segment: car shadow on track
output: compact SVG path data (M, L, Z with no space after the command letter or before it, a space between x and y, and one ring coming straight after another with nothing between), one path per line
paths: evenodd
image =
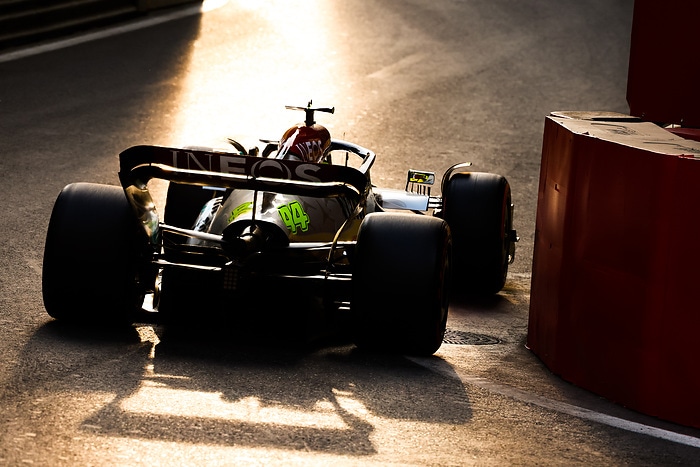
M115 330L102 330L51 321L39 328L22 351L18 367L39 369L41 376L31 380L35 390L52 391L59 397L69 394L111 393L115 396L97 408L93 404L79 408L85 413L79 431L99 436L249 447L260 447L356 456L366 456L378 452L371 439L374 432L397 423L419 423L439 426L462 425L469 422L472 416L468 393L456 377L447 377L452 368L439 357L431 357L444 371L431 371L402 356L364 352L341 340L296 344L266 336L264 332L243 342L227 341L225 332L215 332L186 339L170 336L159 326L137 326Z

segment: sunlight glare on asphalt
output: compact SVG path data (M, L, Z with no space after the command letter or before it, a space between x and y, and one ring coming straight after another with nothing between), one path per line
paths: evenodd
M286 111L284 105L305 106L311 99L316 106L334 106L337 95L336 85L338 60L332 47L333 22L329 20L329 4L320 0L291 1L287 0L256 1L238 0L225 2L209 14L202 14L198 35L185 56L188 61L177 81L178 93L171 105L173 117L169 144L224 147L227 136L237 139L248 147L259 138L278 139L289 126L303 120L303 114ZM341 430L350 429L343 417L349 415L366 418L369 413L365 406L350 393L335 390L309 407L289 406L254 395L232 398L228 393L195 391L197 384L189 376L161 374L155 371L157 336L149 325L137 328L143 342L151 342L152 348L139 388L119 403L120 409L127 413L153 416L226 420L250 424L293 426ZM225 35L210 33L221 20L229 23ZM324 118L323 125L332 128L332 120Z
M312 427L322 429L349 429L338 413L332 402L327 400L319 400L309 411L273 403L266 403L256 396L249 396L236 400L227 401L222 393L210 393L169 387L164 381L171 379L171 375L155 375L154 378L143 381L139 389L132 395L121 402L120 408L128 414L147 414L152 416L226 420L227 422L236 421L257 425L264 424L304 427ZM344 410L366 412L363 406L358 406L358 401L346 397L338 399L345 404Z
M289 126L303 120L303 116L285 110L284 105L305 106L310 99L318 106L333 106L338 93L336 88L338 61L333 44L333 22L329 20L331 6L319 0L296 1L274 0L263 2L247 0L230 1L210 14L202 14L199 34L189 50L189 61L182 76L178 78L179 96L173 106L174 119L171 132L172 144L224 147L227 136L240 140L246 147L251 146L246 138L250 138L254 144L260 139L278 139ZM212 33L221 22L227 23L226 34ZM323 125L331 126L332 119L324 119Z
M204 13L214 10L223 6L228 3L228 0L203 0L201 8L201 12Z
M120 409L126 413L155 416L206 419L214 419L243 422L249 424L265 424L340 430L349 428L339 413L351 414L355 417L367 417L369 412L362 402L356 399L352 393L344 390L333 389L328 399L320 399L310 408L299 408L291 407L272 401L266 401L256 396L245 396L235 400L226 400L226 395L219 392L205 392L181 388L186 384L196 384L190 376L163 374L155 372L156 347L160 340L152 326L136 326L141 342L151 344L148 361L145 366L144 377L136 391L120 402Z

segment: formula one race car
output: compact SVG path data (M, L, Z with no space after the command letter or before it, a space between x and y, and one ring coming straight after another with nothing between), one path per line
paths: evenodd
M264 324L270 312L301 325L319 320L347 324L354 343L360 348L428 355L440 348L446 328L450 286L478 294L496 294L504 285L509 264L514 260L516 237L510 187L504 176L469 171L469 162L450 167L443 176L440 196L431 195L430 188L435 181L434 172L409 169L405 190L381 189L373 185L369 176L376 154L356 144L331 138L329 131L314 121L315 112L333 113L333 108L313 108L311 102L305 107L286 107L305 112L305 121L287 130L279 141L261 140L265 147L248 149L233 139L229 150L135 146L120 153L120 187L87 183L71 183L60 192L53 208L46 239L43 267L43 297L47 313L56 319L97 324L147 322L187 328L195 322L234 327ZM147 184L154 178L169 181L162 220L157 210ZM151 297L153 307L143 307L146 296Z

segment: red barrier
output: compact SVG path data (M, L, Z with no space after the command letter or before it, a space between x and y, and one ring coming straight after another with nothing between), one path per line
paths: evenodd
M698 18L700 18L700 3L696 0L635 0L628 74L627 99L630 106L630 113L647 121L670 123L696 128L700 128L700 94L699 86L700 62L698 58Z
M554 373L575 384L635 410L684 425L700 427L700 307L694 288L700 285L700 268L696 262L697 235L700 231L700 143L678 137L649 122L602 121L549 117L545 120L532 275L528 346Z

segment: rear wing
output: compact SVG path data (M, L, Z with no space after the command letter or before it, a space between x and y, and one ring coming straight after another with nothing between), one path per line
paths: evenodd
M333 140L330 150L346 150L363 158L363 162L359 169L346 166L267 158L217 150L192 149L142 145L129 148L119 154L120 166L119 179L129 201L152 243L157 243L159 220L155 205L147 187L149 181L155 178L179 183L230 189L244 189L275 192L302 196L325 197L346 197L358 201L370 191L371 184L368 172L376 157L373 152L348 142Z

